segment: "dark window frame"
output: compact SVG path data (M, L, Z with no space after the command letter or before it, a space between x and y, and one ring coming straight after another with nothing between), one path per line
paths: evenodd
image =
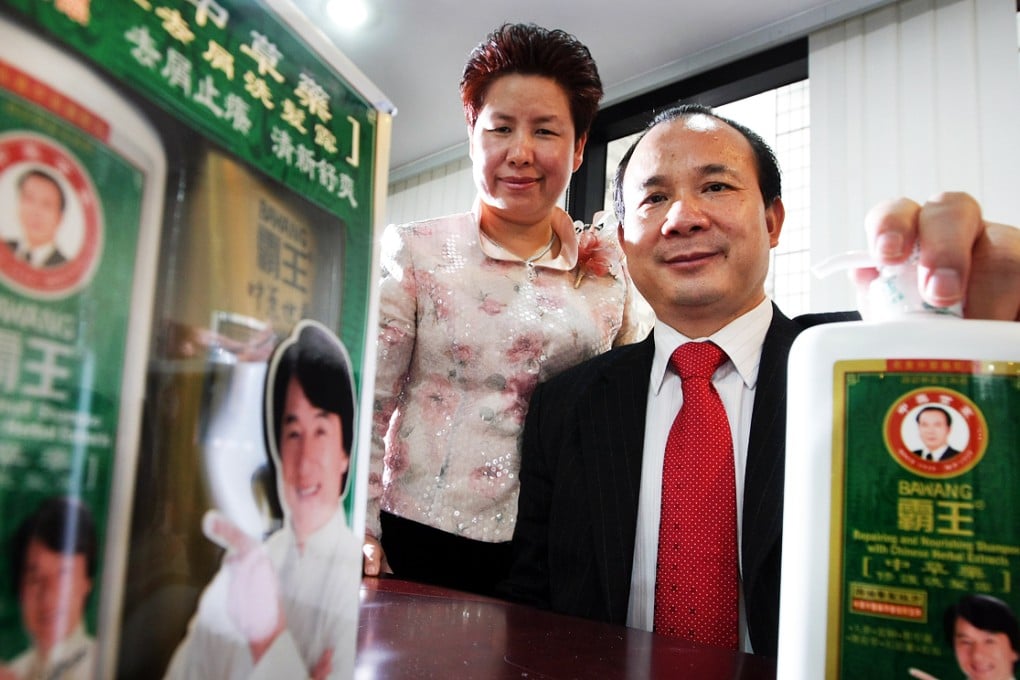
M595 212L604 208L607 149L609 142L642 130L656 112L678 103L695 102L716 106L731 102L806 79L808 75L808 40L804 37L683 79L600 110L590 133L583 163L572 177L567 194L567 212L576 219L589 221Z

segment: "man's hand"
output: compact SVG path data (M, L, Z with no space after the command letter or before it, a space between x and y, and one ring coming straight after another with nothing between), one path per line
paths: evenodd
M311 680L326 680L332 671L332 662L334 651L331 647L324 651L312 669L310 675Z
M230 619L248 642L255 662L268 650L274 640L285 630L286 624L280 597L277 576L267 554L258 540L248 535L218 511L210 510L204 515L202 527L205 535L228 551L224 563L228 579L227 609Z
M867 215L865 223L871 255L878 264L898 264L904 262L913 251L916 242L919 246L918 287L923 299L931 305L946 307L963 302L966 318L1020 321L1020 228L983 221L979 204L966 193L942 193L933 197L922 206L908 199L893 200L875 206ZM877 277L875 269L858 270L856 277L859 285Z
M393 572L388 563L383 549L379 540L372 536L366 533L363 545L363 574L366 576L378 576L383 573L387 573L392 574Z

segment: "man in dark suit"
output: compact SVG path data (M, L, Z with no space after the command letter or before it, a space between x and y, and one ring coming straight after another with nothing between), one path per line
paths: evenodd
M740 649L775 657L777 650L785 440L786 361L791 344L803 329L815 323L859 318L855 314L817 315L788 320L763 292L771 248L777 245L784 217L778 166L770 149L756 134L697 105L661 112L623 158L614 180L614 205L621 222L619 233L633 281L657 314L656 326L647 340L603 354L539 386L532 398L522 439L521 487L511 575L500 590L506 597L564 613L652 630L663 455L667 434L680 402L680 378L666 367L674 348L690 340L710 339L730 357L711 377L731 425L736 477L740 588ZM961 300L961 281L969 281L969 292L997 285L994 280L1020 261L1020 239L1010 227L984 224L974 199L962 194L947 194L922 207L906 199L885 205L873 215L871 239L883 262L904 262L920 229L926 239L922 257L938 265L928 277L929 302L944 306ZM1020 280L1010 273L1006 310L972 308L967 313L1016 319L1020 300ZM1000 260L985 235L986 228L1007 230L1009 258ZM971 246L976 267L969 272ZM858 280L875 277L873 269Z
M55 240L63 218L66 204L63 190L58 182L46 172L38 169L32 169L25 172L19 179L17 185L18 204L17 215L23 232L19 239L6 241L6 245L21 259L36 267L47 268L64 264L67 260L57 247Z
M960 452L948 444L952 421L950 414L945 409L935 406L926 406L918 411L915 420L918 426L918 432L924 448L913 450L914 454L926 460L937 462L949 460Z

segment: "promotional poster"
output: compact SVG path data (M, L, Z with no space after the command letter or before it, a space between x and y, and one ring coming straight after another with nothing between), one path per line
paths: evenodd
M360 462L372 371L365 366L374 272L373 235L385 191L391 105L285 1L47 2L5 0L0 3L0 298L0 551L0 671L19 677L105 678L204 677L351 677L355 648L365 463ZM311 486L293 477L293 441L300 441L309 406L328 411L333 444L317 463L328 474ZM314 372L342 377L327 390L305 379L307 353L317 357ZM326 579L333 595L311 586Z

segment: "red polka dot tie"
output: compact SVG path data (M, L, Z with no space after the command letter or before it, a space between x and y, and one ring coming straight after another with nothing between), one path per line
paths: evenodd
M736 650L738 641L738 572L735 481L732 439L724 408L711 379L714 372L728 357L717 345L705 342L680 345L671 357L671 365L682 378L683 404L670 430L664 458L654 617L654 628L657 633Z

